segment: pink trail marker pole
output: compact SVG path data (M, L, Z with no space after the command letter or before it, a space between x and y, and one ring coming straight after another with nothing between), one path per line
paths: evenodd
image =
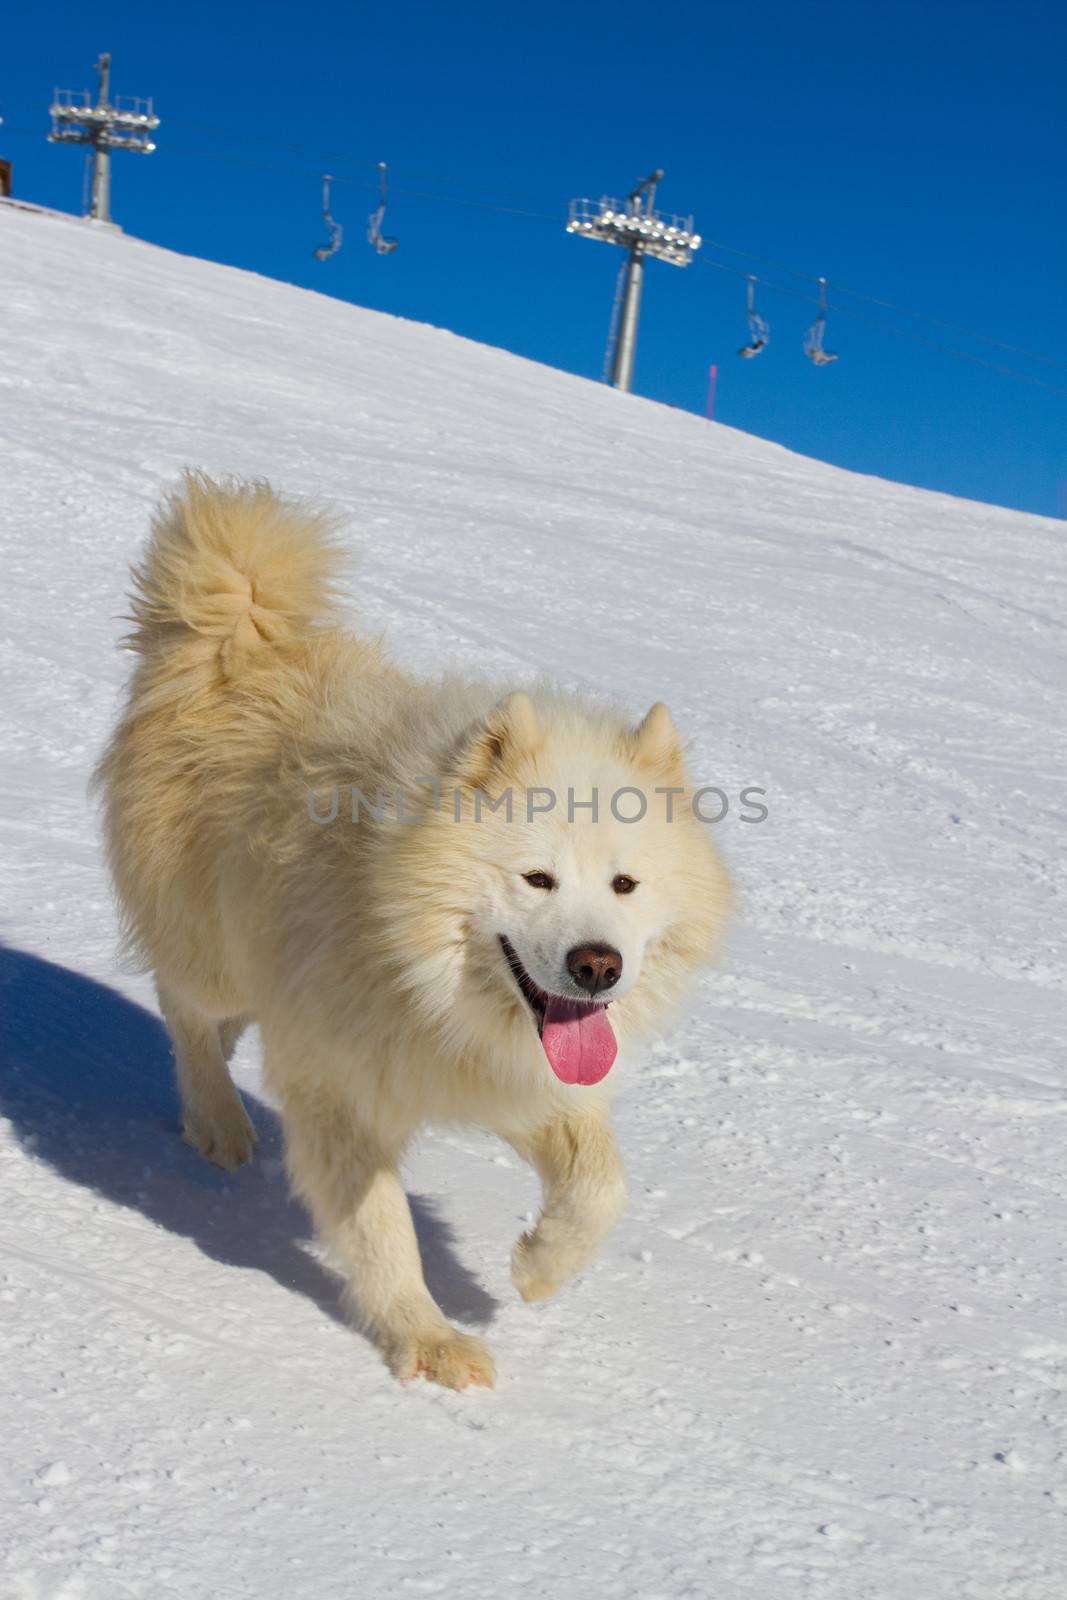
M717 364L712 363L709 368L709 379L707 403L707 420L713 420L714 414L714 406L717 377Z

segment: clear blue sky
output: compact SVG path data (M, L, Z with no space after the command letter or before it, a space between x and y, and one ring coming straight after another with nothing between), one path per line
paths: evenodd
M51 88L89 86L98 51L111 49L115 92L153 95L162 121L154 156L115 155L113 213L130 232L171 248L235 264L455 331L594 378L600 376L618 252L563 233L568 198L624 191L656 164L666 169L660 205L693 214L703 236L831 280L870 294L1055 358L1052 366L851 300L841 306L1067 389L1067 98L1067 9L1060 0L924 0L741 4L672 0L656 4L544 3L247 4L16 4L5 10L0 78L0 151L14 159L17 194L68 210L81 205L81 153L44 142ZM719 363L717 418L833 463L955 493L1055 515L1058 480L1067 476L1067 397L1005 377L832 311L826 340L842 359L817 371L800 354L811 307L775 291L760 293L773 344L756 362L742 362L744 278L706 266L649 266L635 384L639 393L702 412L710 361ZM386 227L402 241L394 255L378 259L363 239L377 160L389 161L398 191ZM343 251L324 265L311 258L320 234L318 173L327 168L368 183L336 187L334 211L347 229ZM422 197L445 195L526 208L558 222ZM804 294L811 285L756 260L751 268ZM707 245L702 255L744 270L748 261Z

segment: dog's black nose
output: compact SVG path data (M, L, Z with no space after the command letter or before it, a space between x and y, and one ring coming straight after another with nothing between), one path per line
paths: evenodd
M600 943L590 943L573 949L567 954L566 962L569 973L577 984L591 995L613 987L621 976L623 963L621 954L610 946Z

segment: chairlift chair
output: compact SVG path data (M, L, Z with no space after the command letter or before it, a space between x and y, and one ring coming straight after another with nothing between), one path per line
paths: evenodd
M317 247L313 253L316 260L325 261L340 249L343 235L343 228L333 218L330 212L330 187L332 180L331 175L323 175L323 216L328 235L328 243Z
M368 241L380 255L387 255L397 248L399 240L383 235L381 230L385 215L387 195L386 186L387 163L378 162L379 176L380 199L378 207L368 218Z
M758 355L766 348L770 341L769 327L766 321L756 312L754 302L755 285L757 281L755 275L749 275L747 286L747 315L750 337L749 343L738 350L738 355L745 359L752 359Z
M826 319L826 292L827 280L821 276L818 280L819 288L819 307L817 317L805 334L804 343L804 352L817 367L828 364L838 359L837 353L825 349L823 342Z

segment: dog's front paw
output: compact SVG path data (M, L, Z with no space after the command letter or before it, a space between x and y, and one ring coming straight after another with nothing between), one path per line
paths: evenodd
M211 1115L199 1110L186 1110L183 1126L183 1139L209 1160L228 1171L234 1171L251 1160L257 1140L257 1134L243 1106L237 1099L222 1112Z
M570 1275L566 1270L561 1270L558 1255L546 1244L540 1230L524 1234L518 1241L512 1253L511 1268L512 1281L524 1301L533 1302L545 1299L555 1294Z
M395 1376L403 1382L422 1376L428 1380L454 1390L462 1390L472 1386L494 1387L495 1363L487 1347L476 1337L446 1327L423 1335L397 1341L387 1346L384 1353L388 1364Z

